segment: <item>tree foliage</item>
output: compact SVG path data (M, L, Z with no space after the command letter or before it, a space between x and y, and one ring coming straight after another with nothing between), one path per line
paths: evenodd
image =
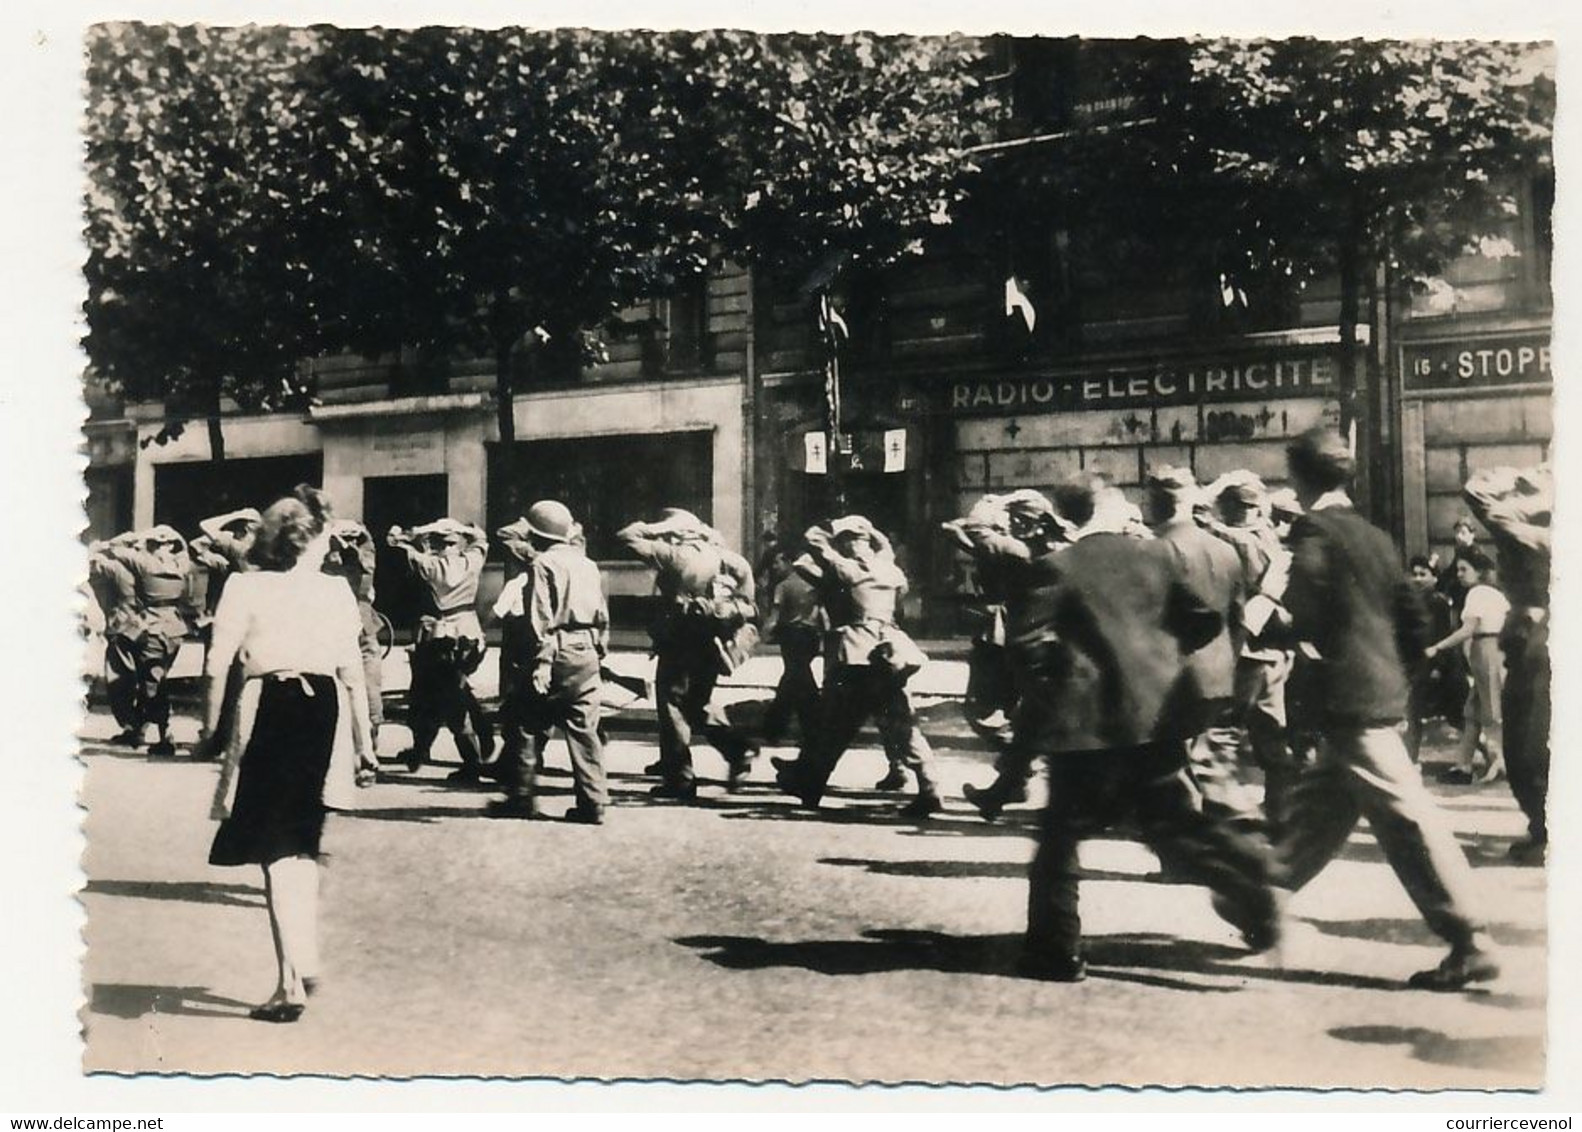
M298 128L311 99L301 77L321 46L321 36L307 29L175 27L124 24L98 26L89 33L86 119L87 351L98 374L133 397L163 399L170 413L162 438L178 435L189 418L208 419L216 459L224 456L218 421L222 396L263 411L301 402L307 392L296 379L296 361L315 347L313 308L320 299L311 219L333 205L333 186L304 175L310 136Z
M465 29L205 29L118 25L96 30L90 45L90 355L137 396L163 395L172 404L216 409L221 391L249 407L274 407L300 395L290 363L317 350L352 349L370 355L410 345L441 356L465 351L497 360L501 439L510 440L519 354L535 369L567 369L599 358L599 327L617 309L701 275L715 253L802 273L848 261L888 263L947 217L961 190L961 147L986 121L969 42L860 36L769 36L738 32L620 33Z

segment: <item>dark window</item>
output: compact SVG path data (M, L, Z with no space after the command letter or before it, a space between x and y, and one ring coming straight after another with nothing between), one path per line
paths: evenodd
M514 453L514 483L501 490L500 445L489 444L488 515L491 532L518 517L537 499L555 498L567 505L584 527L591 556L602 559L626 557L614 534L632 521L656 518L665 507L688 509L707 522L712 522L713 472L711 431L585 437L559 440L517 442Z
M217 464L210 461L163 464L155 467L154 522L172 525L188 539L198 534L198 521L236 508L253 507L262 510L303 483L317 486L322 483L322 454L229 459Z

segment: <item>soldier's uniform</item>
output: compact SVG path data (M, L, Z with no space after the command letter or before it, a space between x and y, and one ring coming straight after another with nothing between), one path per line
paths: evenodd
M1495 541L1501 583L1512 605L1499 637L1506 664L1506 677L1501 693L1505 754L1512 792L1528 822L1528 838L1511 846L1511 856L1522 863L1543 863L1547 846L1547 798L1550 756L1551 670L1548 642L1551 554L1552 475L1546 467L1515 474L1505 468L1476 474L1464 487L1464 496Z
M403 757L410 770L422 765L441 726L451 730L463 766L450 777L456 781L478 781L487 737L479 733L482 712L467 678L480 665L486 648L475 606L479 582L489 546L484 531L447 518L409 532L392 529L391 542L405 551L410 568L421 584L426 609L417 622L412 650L409 701L413 746ZM420 538L424 546L413 545Z
M521 649L510 665L511 686L503 691L511 705L505 719L505 748L513 764L505 769L507 799L490 807L497 816L536 817L536 782L542 748L552 728L563 730L570 754L576 802L567 819L600 825L608 800L598 727L601 658L607 653L609 619L599 568L572 539L575 525L567 508L554 501L540 501L531 508L525 520L533 546L529 568L511 593L519 608L497 609L518 618L521 628L511 647Z
M812 806L821 800L832 772L867 718L874 715L888 759L912 769L918 779L918 797L903 811L912 816L926 816L943 809L929 745L917 725L905 682L926 662L926 656L896 624L896 612L908 582L895 562L887 541L864 517L850 516L832 522L830 533L815 527L805 536L812 553L798 562L798 567L817 579L831 624L826 646L825 677L818 733L804 740L798 759L778 762L780 786Z
M189 592L189 577L192 565L185 540L169 526L160 526L138 536L135 542L112 543L105 552L131 572L140 614L121 636L130 638L130 652L135 685L130 717L134 728L140 733L151 724L160 735L148 753L166 755L175 753L168 736L170 710L166 677L189 627L184 614Z
M791 718L797 721L799 738L804 741L815 731L819 688L811 668L820 651L827 622L812 581L793 570L775 584L770 615L765 624L765 636L779 645L783 662L782 675L765 715L763 730L765 741L778 742Z
M1013 719L1029 683L1025 654L1012 643L1026 634L1027 595L1044 575L1068 527L1056 514L1048 499L1033 490L1022 490L1007 496L986 495L967 516L944 526L971 549L980 570L994 575L1004 597L1001 634L1013 684L1010 711ZM995 764L997 779L986 789L967 784L963 793L987 820L994 820L1005 805L1025 800L1036 754L1025 740L1019 741L1013 721L999 731L1000 751Z
M138 602L135 576L127 566L107 553L108 546L97 548L90 558L89 582L104 617L104 632L107 693L112 714L122 731L113 741L122 745L136 745L140 740L136 708L137 703L136 640L141 630L143 611Z
M662 608L651 633L656 654L655 695L659 726L661 783L651 792L656 796L691 800L697 791L690 747L693 730L698 731L722 753L729 768L729 786L735 787L749 770L755 748L710 702L723 663L721 637L730 630L721 605L751 604L755 592L751 568L744 558L720 544L717 536L696 517L677 508L658 523L633 523L618 533L617 538L657 570L656 586Z
M1208 494L1219 501L1229 523L1212 522L1209 529L1235 549L1243 566L1249 597L1242 616L1246 635L1236 663L1234 699L1239 716L1219 741L1231 751L1244 733L1253 756L1264 777L1264 814L1270 826L1277 829L1284 819L1286 797L1296 777L1297 767L1287 736L1286 689L1294 663L1293 651L1262 637L1264 625L1283 616L1283 598L1289 576L1290 556L1265 515L1268 495L1261 479L1248 471L1224 476L1209 488Z
M376 760L378 730L384 721L382 689L382 650L378 638L380 623L374 604L376 595L374 581L377 551L372 535L363 524L354 520L342 519L333 522L329 531L330 541L323 567L325 572L345 578L357 602L360 622L359 647L364 675L367 705L371 729L369 763L359 773L359 782L366 782Z

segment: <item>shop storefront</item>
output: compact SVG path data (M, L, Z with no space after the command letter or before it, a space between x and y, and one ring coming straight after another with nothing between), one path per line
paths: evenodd
M1476 470L1500 466L1527 467L1549 459L1553 430L1552 377L1550 359L1550 329L1547 321L1479 320L1469 318L1415 323L1399 345L1401 384L1400 422L1404 535L1407 554L1449 551L1455 519L1469 512L1461 498L1462 487Z

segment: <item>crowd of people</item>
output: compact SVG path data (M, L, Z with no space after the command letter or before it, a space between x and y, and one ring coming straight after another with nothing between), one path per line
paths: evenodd
M1155 468L1146 483L1146 513L1100 477L986 497L944 530L973 561L983 602L963 710L996 750L995 780L964 795L987 821L1025 799L1040 760L1049 786L1031 878L1024 972L1053 981L1083 978L1076 847L1105 826L1124 822L1157 851L1165 871L1211 888L1216 909L1258 951L1278 943L1284 897L1320 873L1364 816L1401 882L1449 953L1412 985L1445 990L1496 977L1499 966L1470 886L1470 865L1415 766L1425 719L1439 715L1460 726L1460 780L1490 782L1506 774L1530 829L1512 856L1540 863L1547 840L1549 479L1546 470L1483 472L1465 488L1468 505L1493 538L1498 566L1467 541L1443 575L1425 558L1403 573L1393 542L1359 515L1347 495L1353 459L1338 435L1315 429L1289 446L1290 488L1275 491L1246 471L1200 485L1188 468ZM166 673L192 624L206 640L204 730L194 755L220 761L212 864L263 866L279 979L255 1018L295 1021L317 983L316 864L325 814L377 779L382 703L372 535L358 522L337 518L325 494L305 486L266 509L215 516L190 545L167 526L94 545L90 577L104 611L109 699L124 744L172 755ZM659 723L652 797L685 804L698 797L691 742L704 737L725 760L728 791L746 782L759 749L797 724L798 754L774 760L776 785L806 807L821 806L839 761L871 719L890 763L879 790L916 789L902 813L923 820L945 809L933 753L919 726L907 685L928 659L898 621L908 581L885 534L859 514L833 517L774 554L761 617L754 569L709 525L683 509L619 530L617 540L656 572L652 694ZM539 765L551 734L565 735L576 797L564 820L599 826L608 808L600 708L611 629L603 582L575 516L558 500L541 500L495 535L515 573L491 608L499 627L501 708L491 721L469 682L487 653L477 594L490 542L484 530L446 518L389 534L425 599L413 633L408 714L413 743L395 761L421 768L440 729L451 731L461 762L454 781L498 783L493 817L538 819ZM761 634L780 647L784 669L759 735L734 726L713 703L716 682L751 654Z

